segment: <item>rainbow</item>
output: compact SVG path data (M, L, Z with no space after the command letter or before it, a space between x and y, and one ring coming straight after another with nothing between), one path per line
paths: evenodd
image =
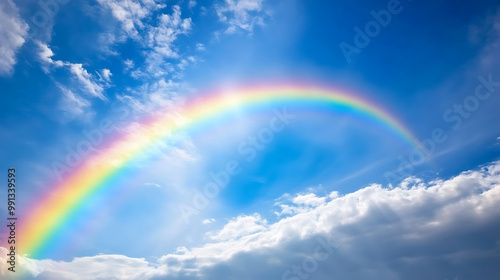
M33 258L40 258L47 255L58 240L55 236L76 219L85 219L79 211L92 196L112 186L113 178L158 141L166 141L178 132L203 131L215 125L223 125L225 120L229 118L231 112L239 110L264 111L274 106L285 106L299 109L303 108L315 110L331 110L342 113L352 114L381 126L413 147L418 148L415 138L399 121L374 103L353 94L347 94L325 87L297 85L286 86L267 86L246 88L235 90L219 91L188 102L177 113L178 118L172 118L172 113L157 114L142 122L140 126L140 133L131 133L112 140L97 154L90 156L61 182L50 188L50 193L39 199L39 203L33 207L26 213L20 226L19 235L20 253Z

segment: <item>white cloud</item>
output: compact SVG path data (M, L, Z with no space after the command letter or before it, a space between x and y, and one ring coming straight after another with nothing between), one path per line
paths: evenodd
M196 60L193 56L189 56L185 59L181 59L180 63L177 65L179 69L183 70L187 69L185 68L190 64L188 63L192 63L196 62Z
M100 83L85 69L84 69L82 64L69 62L60 60L53 60L52 58L54 55L53 51L49 47L49 46L39 41L36 41L37 46L38 44L39 50L38 56L42 64L42 69L47 73L49 73L52 66L58 68L66 66L69 70L79 82L86 90L86 92L95 97L97 97L103 100L107 99L103 94L104 90L104 86ZM110 71L109 73L102 73L106 75L111 75Z
M47 65L42 65L43 70L47 73L51 70L47 67L50 66L61 67L65 65L66 64L62 61L58 60L53 60L52 58L54 55L53 51L51 50L49 46L45 44L38 41L36 41L37 44L39 48L39 53L38 53L40 61L42 62L46 64Z
M146 64L153 65L162 64L165 58L179 58L179 55L175 49L173 44L180 34L186 34L191 28L192 23L191 18L181 18L181 11L179 5L173 5L173 12L171 15L163 14L159 17L159 26L150 28L147 37L148 46L149 46L157 56L152 59L146 60ZM156 69L161 67L155 66Z
M209 224L215 222L215 219L213 218L209 219L206 219L202 221L202 224Z
M150 17L157 14L152 11L159 11L167 6L154 0L98 0L99 4L107 10L110 10L114 18L121 23L121 28L117 34L107 33L102 36L102 51L109 54L116 54L116 51L111 50L109 46L119 42L124 42L126 38L130 37L138 41L144 49L143 54L145 58L144 62L141 67L131 72L132 77L138 79L148 79L152 77L164 77L168 75L174 76L178 74L174 66L178 63L172 60L182 60L182 54L180 54L175 42L180 35L188 34L192 27L192 22L191 18L182 18L180 5L175 5L171 6L172 14L162 13L156 18ZM125 71L134 68L130 65L125 68ZM187 5L194 5L190 1Z
M243 30L251 34L253 31L255 25L264 25L264 19L267 13L263 8L263 0L225 0L223 5L216 5L215 8L220 21L227 24L227 28L224 32L230 34L238 31Z
M124 62L125 67L124 71L127 71L134 68L135 65L133 61L129 59L126 59Z
M105 68L101 70L101 76L105 81L109 82L112 75L111 71L108 69Z
M196 6L197 4L197 2L193 0L189 0L188 5L189 8L192 8Z
M468 262L473 266L479 252L491 260L496 253L488 248L483 249L472 241L465 245L463 238L469 234L488 231L490 226L495 225L500 215L500 210L496 206L500 199L500 162L477 171L467 172L449 180L390 189L385 189L378 185L372 185L350 194L339 197L335 194L324 197L325 204L310 196L302 195L295 197L296 202L319 205L306 211L268 225L257 215L239 217L229 222L215 237L220 241L186 251L182 255L170 254L160 259L160 263L171 266L175 264L189 275L201 274L203 279L216 279L217 269L210 269L205 266L232 267L227 278L234 277L241 279L268 279L274 274L279 278L284 270L303 259L305 254L312 253L316 245L303 249L315 236L329 236L339 249L318 271L318 275L335 275L337 279L365 279L371 274L374 279L385 279L385 273L396 279L410 279L413 275L408 266L412 265L417 270L420 265L427 265L426 260L445 262L457 270ZM261 274L243 269L250 267L263 267L271 258L280 260L275 271L271 268ZM446 246L436 251L443 239L453 240L453 246ZM403 268L387 265L394 262L404 264ZM351 263L348 268L342 265L346 259ZM499 242L490 238L488 242ZM436 275L443 272L435 270Z
M84 69L82 64L76 63L68 63L67 65L69 66L71 73L73 73L78 80L86 89L88 93L103 100L106 100L106 98L103 94L104 89L102 85L97 82L92 75L88 73L86 69Z
M178 54L172 49L172 44L177 38L181 34L186 34L191 28L192 23L191 18L181 18L181 11L180 6L174 4L173 8L173 12L171 15L165 14L160 15L159 20L159 25L156 27L151 27L147 35L147 43L149 47L153 49L157 52L168 58L177 58Z
M314 194L313 193L309 193L309 194L298 195L292 199L292 202L296 204L316 207L325 203L326 199L326 197L318 197Z
M19 258L20 265L32 272L36 279L58 279L63 280L68 279L149 279L158 270L151 266L144 258L133 258L117 255L98 255L100 256L76 258L70 262L47 260L36 261L23 258ZM18 271L19 275L22 279L26 279L29 275L24 275ZM0 248L4 256L5 248Z
M250 216L239 216L235 218L230 221L219 231L207 234L211 239L221 241L235 240L267 229L267 221L260 216L260 215L256 213Z
M17 62L16 54L19 49L25 43L29 27L21 18L19 14L19 10L12 0L0 1L0 76L7 76L12 74L14 70L14 67Z
M196 44L196 49L199 51L205 51L206 49L204 45L205 44L199 43Z
M179 69L184 70L187 66L189 64L188 60L184 59L181 59L181 61L177 66Z
M138 30L143 29L145 24L141 21L151 14L151 11L158 10L167 6L164 4L159 4L152 0L98 0L99 4L106 8L110 10L114 18L118 20L122 24L122 28L129 36L134 38L138 38L139 32Z
M462 279L491 279L497 270L496 261L500 251L499 226L500 210L500 161L473 171L468 171L448 180L438 180L428 183L410 178L406 185L388 189L374 184L343 196L334 193L321 197L309 194L300 194L289 199L291 204L310 206L306 211L270 223L258 214L248 216L242 215L230 220L222 229L209 234L212 241L190 249L181 246L174 253L163 256L157 262L151 263L144 260L114 255L106 255L84 258L76 258L70 262L57 262L49 260L30 260L20 256L20 264L42 279L70 279L80 277L87 279L299 279L289 276L282 278L284 272L302 266L305 259L314 255L315 250L321 250L321 256L327 256L312 269L301 270L302 274L312 279L412 279L441 279L458 277ZM5 271L5 261L1 261L1 270ZM6 252L1 252L0 259L5 258Z
M156 183L152 183L148 182L148 183L143 184L146 186L147 186L159 188L161 187L161 185Z
M154 26L148 25L144 34L143 42L146 48L144 66L131 72L131 77L138 78L163 77L169 74L175 74L175 67L166 60L175 60L182 59L174 43L180 35L188 34L192 27L192 22L191 18L181 18L181 9L179 5L174 5L172 8L172 14L161 14L158 18L158 26Z
M83 98L78 95L72 91L59 84L57 85L63 94L63 97L60 101L60 106L62 110L68 113L72 116L76 117L85 115L90 113L88 110L90 106L90 102Z

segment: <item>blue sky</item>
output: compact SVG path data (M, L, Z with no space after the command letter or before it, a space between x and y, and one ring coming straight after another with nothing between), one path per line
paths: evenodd
M22 277L42 279L99 279L126 279L117 272L130 272L133 279L304 279L290 267L303 264L324 238L336 248L326 261L316 259L317 267L306 273L313 279L326 279L328 274L340 279L494 279L498 251L498 206L500 139L499 113L500 11L497 1L410 1L315 1L225 0L215 1L119 0L66 0L24 1L4 0L0 5L0 83L2 91L0 106L1 168L16 167L21 178L18 197L20 209L28 209L41 195L50 191L57 176L51 164L65 161L69 148L74 148L104 119L111 119L118 130L103 137L108 140L121 133L133 133L144 117L156 112L176 112L182 105L215 89L280 82L322 84L358 94L376 102L408 127L419 141L432 138L436 130L445 135L424 164L413 164L407 173L398 168L411 157L412 148L381 127L337 111L330 114L300 114L249 162L237 149L241 142L266 127L272 114L256 117L240 116L231 123L201 135L179 134L169 143L160 143L128 167L109 192L87 205L88 217L60 235L61 244L42 260L21 259ZM196 193L232 160L240 163L241 171L204 209L186 219L180 209L191 204ZM391 16L365 43L356 33L374 21L374 14ZM347 55L341 46L347 44L358 51ZM104 273L97 264L104 262L109 269ZM6 204L1 204L0 210L6 214ZM444 236L454 236L446 243Z

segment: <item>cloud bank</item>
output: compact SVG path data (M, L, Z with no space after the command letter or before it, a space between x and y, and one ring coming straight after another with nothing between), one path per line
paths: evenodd
M273 222L274 217L264 218L262 214L257 213L235 217L219 230L207 233L207 244L192 248L179 247L175 253L165 255L153 262L140 258L112 255L76 258L69 262L22 258L19 264L26 278L49 279L323 279L495 279L500 271L498 265L500 250L500 162L495 162L475 170L466 171L450 179L425 182L417 178L408 178L399 185L384 187L376 183L342 196L335 192L322 196L310 193L283 196L277 204L277 220ZM1 273L6 273L5 260L1 259ZM3 259L7 252L2 247L0 255Z

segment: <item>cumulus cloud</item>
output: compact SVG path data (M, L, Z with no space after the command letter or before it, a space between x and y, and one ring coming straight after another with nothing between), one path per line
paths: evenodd
M71 262L47 260L36 261L20 257L19 266L24 268L16 272L17 276L24 277L19 279L58 279L62 280L67 279L149 279L154 275L159 273L143 258L131 258L119 255L98 255L100 256L76 258ZM0 248L2 255L6 255L6 249ZM6 269L1 272L4 276Z
M436 179L430 182L414 179L407 180L405 184L390 188L374 184L345 195L334 193L323 196L312 194L301 194L286 197L289 205L308 207L305 211L282 218L272 223L263 218L261 214L241 215L231 220L219 230L209 233L210 242L193 248L180 247L174 253L165 255L153 263L144 260L113 255L103 255L85 258L76 258L70 262L57 262L49 260L32 260L21 257L21 264L32 274L44 279L51 277L59 279L78 279L77 275L86 279L302 279L446 279L496 279L498 272L497 264L500 251L500 207L500 162L496 162L472 171L467 171L447 180ZM1 270L5 271L5 261L1 261ZM3 251L0 258L6 258Z
M225 33L231 34L242 30L252 34L255 25L264 25L264 19L267 12L263 8L263 0L225 0L223 5L216 5L216 11L220 21L227 24L227 27Z
M19 11L17 7L12 0L5 0L0 2L0 76L7 76L12 74L14 70L14 67L17 62L16 54L21 46L25 43L29 26L20 18Z
M174 4L172 14L162 14L159 18L159 25L156 27L151 27L149 30L146 38L148 47L152 50L148 55L146 59L146 68L147 73L157 76L161 76L172 71L173 70L163 67L165 59L179 59L180 56L174 45L174 43L181 34L186 34L191 30L192 24L191 18L182 18L180 6Z
M190 17L182 18L180 5L175 5L171 6L171 14L160 12L158 16L155 12L168 6L153 0L98 0L98 3L105 9L110 11L114 18L121 23L121 29L117 34L109 33L103 34L102 38L103 46L103 51L110 54L116 54L116 52L111 50L109 46L119 42L123 42L129 37L135 39L143 46L145 59L143 65L130 73L132 77L138 79L142 78L147 79L154 77L163 77L170 74L176 74L174 66L168 60L179 60L183 59L187 61L188 58L183 58L175 44L175 42L180 35L188 34L192 27L192 21ZM191 1L187 5L192 8L197 2ZM126 65L125 71L134 67ZM155 18L151 18L154 14Z

